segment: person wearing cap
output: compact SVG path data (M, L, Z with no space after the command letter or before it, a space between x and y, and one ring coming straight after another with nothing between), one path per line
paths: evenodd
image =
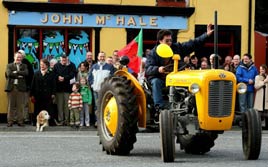
M56 100L58 112L58 118L59 124L57 125L69 125L69 114L68 102L69 96L72 91L72 87L71 82L76 75L76 69L75 65L71 62L69 60L65 53L63 53L60 58L60 62L54 65L54 69L53 69L56 80Z
M7 65L5 74L7 78L6 82L5 91L7 92L8 98L8 105L7 122L8 122L7 126L9 127L13 126L15 115L16 112L17 116L17 120L18 126L24 126L23 114L24 102L24 97L25 93L27 90L26 77L28 73L27 65L22 63L23 58L21 53L16 52L14 55L14 62ZM15 108L16 110L13 109Z
M252 56L248 53L247 53L243 55L243 59L241 63L238 67L236 73L237 82L239 83L242 82L246 84L247 86L247 90L245 94L239 94L239 104L240 112L246 112L248 108L253 108L254 102L254 93L255 89L254 86L255 82L255 78L258 74L258 71L256 67L252 61Z
M29 98L30 98L29 95L30 89L34 74L33 65L26 59L26 55L24 50L18 50L18 54L19 53L22 55L23 59L22 58L22 63L27 65L28 73L28 74L25 79L26 79L26 81L27 91L26 91L24 96L25 98L24 97L25 102L24 113L24 122L26 123L30 123L29 108L29 104L30 106L29 101L30 101Z

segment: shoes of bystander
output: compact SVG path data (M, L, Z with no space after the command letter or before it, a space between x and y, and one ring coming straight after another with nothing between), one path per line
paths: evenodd
M26 126L22 123L18 123L18 126L22 127Z
M8 122L7 127L12 127L13 125L13 123L9 123Z

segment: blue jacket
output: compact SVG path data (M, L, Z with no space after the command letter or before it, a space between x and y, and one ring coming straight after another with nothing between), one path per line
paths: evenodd
M165 61L169 61L168 64L172 64L173 62L172 58L169 58L169 60L165 60L165 59L160 57L156 52L157 45L151 51L146 61L145 68L145 74L148 78L150 80L153 78L160 78L165 79L165 74L161 74L158 72L158 68L161 66L165 66ZM208 38L208 35L206 33L194 39L187 42L181 43L172 43L171 48L174 54L178 54L181 56L181 60L183 60L183 57L187 55L188 55L202 46L207 38Z
M242 82L246 84L247 84L247 91L250 92L254 92L254 83L252 84L248 84L250 78L251 79L255 82L255 78L258 74L258 71L256 67L253 63L249 64L248 66L243 63L242 63L237 67L236 74L237 81L238 83Z
M115 71L115 69L113 65L105 63L104 64L100 64L100 62L94 64L89 72L89 75L88 80L93 90L93 91L98 92L100 89L102 83L106 77L113 75L113 74Z

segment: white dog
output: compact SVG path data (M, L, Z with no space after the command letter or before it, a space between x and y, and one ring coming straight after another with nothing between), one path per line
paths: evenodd
M36 130L37 132L39 131L43 131L43 128L47 126L49 126L49 125L48 121L50 117L47 111L46 110L42 110L37 116Z

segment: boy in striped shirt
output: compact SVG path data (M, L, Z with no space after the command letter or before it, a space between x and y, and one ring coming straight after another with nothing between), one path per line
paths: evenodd
M68 102L68 106L70 110L70 126L75 127L73 126L79 127L80 123L80 117L79 119L80 112L82 109L83 104L82 100L82 96L81 95L78 91L80 87L81 86L77 83L74 83L72 87L72 91L74 91L70 94Z

